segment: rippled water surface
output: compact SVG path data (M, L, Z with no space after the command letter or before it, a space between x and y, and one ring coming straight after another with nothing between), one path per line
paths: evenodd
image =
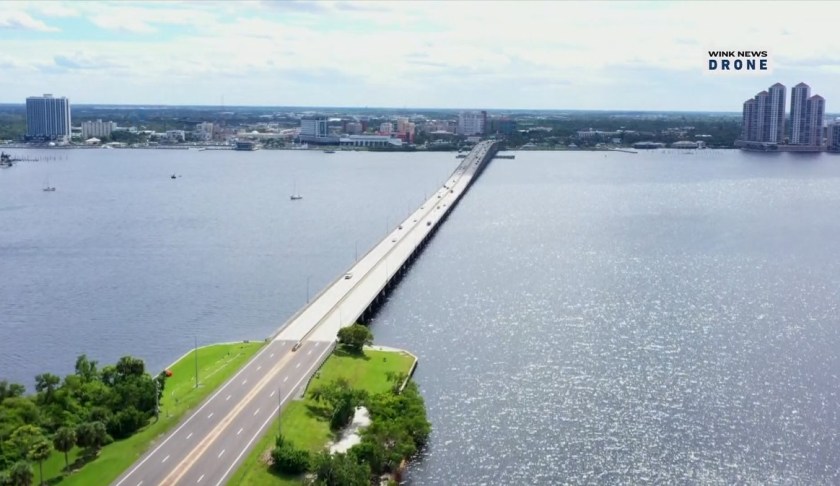
M416 377L426 398L433 429L430 446L409 471L412 484L840 484L840 243L840 156L705 151L692 154L670 151L627 154L525 152L513 160L495 160L406 276L372 326L378 341L411 349L421 357Z
M35 374L47 371L62 375L72 370L76 355L83 353L106 364L127 353L145 358L150 369L161 369L192 348L195 336L200 344L247 339L261 339L271 334L306 301L307 279L312 296L341 273L378 240L448 176L459 162L451 153L399 154L356 152L259 151L99 150L12 150L19 157L49 159L0 170L0 377L26 384L31 391ZM293 202L288 197L296 189L305 199ZM46 183L58 188L54 193L41 191Z
M519 152L515 160L495 160L418 259L372 324L379 343L409 348L421 357L416 377L426 398L433 429L430 446L409 471L412 484L840 484L840 359L840 157L707 151L691 154L672 151L639 153ZM29 384L38 371L68 372L76 355L84 352L107 363L126 353L142 356L157 370L191 347L195 335L203 343L267 336L305 302L307 277L312 294L338 275L392 226L443 180L458 163L450 154L393 154L296 152L235 153L95 150L47 152L67 158L0 170L0 376ZM287 199L295 181L305 200L293 204ZM56 193L40 191L48 177Z

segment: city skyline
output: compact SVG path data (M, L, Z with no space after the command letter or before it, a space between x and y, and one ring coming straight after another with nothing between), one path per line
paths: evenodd
M112 104L274 106L418 107L454 109L540 109L658 111L735 111L757 79L811 80L828 98L840 97L840 87L832 81L840 71L840 40L831 35L831 15L818 15L809 23L784 22L791 5L773 2L756 11L754 3L727 4L725 15L700 3L490 3L256 2L226 3L123 2L119 3L6 2L0 16L0 33L7 48L0 55L2 103L16 103L35 92L58 92L76 104ZM709 49L746 48L769 50L772 72L762 74L704 72ZM823 11L839 8L832 4L809 4ZM810 5L797 4L797 12Z

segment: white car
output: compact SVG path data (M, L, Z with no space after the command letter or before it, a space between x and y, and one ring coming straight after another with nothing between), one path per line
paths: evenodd
M353 276L352 272L349 272L345 274L344 279L351 279Z

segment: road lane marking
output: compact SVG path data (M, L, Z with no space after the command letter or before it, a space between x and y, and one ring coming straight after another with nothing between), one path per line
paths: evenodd
M271 392L270 397L273 397L276 392L276 390L275 390Z
M226 398L225 400L228 401L231 397L230 393Z
M188 453L178 464L173 467L166 477L157 484L162 485L177 485L186 474L228 428L232 422L238 418L245 408L249 406L256 396L264 391L265 386L295 357L290 354L281 359L268 373L256 382L251 390L246 393L234 407L234 408L221 418L203 439L194 447Z
M311 355L311 354L313 350L310 349L307 353L307 355Z
M246 384L248 380L246 379L245 378L242 382L242 385L245 385Z
M241 433L244 429L245 428L240 428L237 432L236 436L237 435L240 435Z
M274 353L271 353L270 356L271 357L273 358L274 357Z
M223 449L219 454L217 457L217 458L221 458L224 453L225 453L225 449Z
M257 371L258 371L263 367L261 365L257 367Z
M179 426L172 432L153 450L149 453L116 483L114 486L119 486L123 483L136 472L170 440L180 432L188 423L199 415L205 407L209 404L230 385L249 367L244 366L218 390L208 399L191 415ZM262 354L268 350L271 346L267 346L258 352L247 364L255 362Z
M259 413L260 409L259 407L254 413L253 415L255 416Z
M208 416L207 418L210 419L213 417L214 413L212 411Z
M295 368L299 368L300 367L300 363L297 363L295 367Z
M186 438L187 440L190 439L193 435L192 431L191 434L190 432Z
M141 486L143 483L143 481L140 481L137 485L137 486Z
M288 376L286 376L283 380L284 384L288 379Z
M167 455L161 462L161 463L165 463L170 457L170 455Z
M280 408L280 405L278 405L249 440L218 481L215 486L220 486L225 483L225 479L252 444L261 434L270 421L274 419ZM326 352L330 351L330 346L326 346L324 352L322 352L309 368L292 388L292 391L287 394L285 399L281 399L281 403L289 399L293 394L295 389L306 379L308 374L318 365L320 360Z
M203 474L198 478L197 483L200 483L203 479L205 475Z

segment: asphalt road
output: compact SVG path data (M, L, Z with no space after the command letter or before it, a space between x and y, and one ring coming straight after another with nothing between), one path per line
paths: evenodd
M140 486L209 484L220 485L225 483L253 444L262 434L283 405L299 394L334 346L338 329L354 322L469 186L480 161L491 145L482 141L462 162L440 189L349 269L350 278L341 275L323 290L305 307L289 319L275 338L236 374L175 429L166 436L115 482L115 486Z

